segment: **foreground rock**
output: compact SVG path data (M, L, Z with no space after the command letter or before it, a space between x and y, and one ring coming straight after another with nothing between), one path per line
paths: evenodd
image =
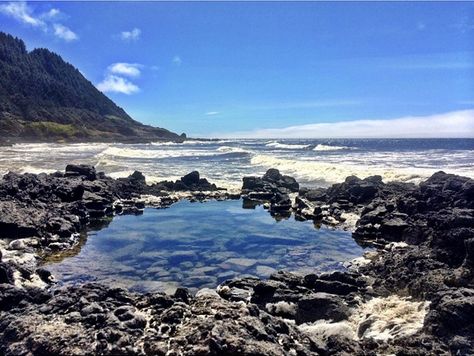
M245 204L267 204L271 213L277 216L294 213L297 218L314 220L316 224L343 226L351 215L358 216L353 235L360 244L374 248L364 257L350 263L345 271L301 276L285 272L274 273L268 280L241 278L227 281L215 290L205 289L192 296L184 289L178 289L174 295L154 294L133 294L121 289L95 284L65 287L52 291L44 288L52 279L48 272L37 268L38 252L70 247L75 241L74 236L90 221L118 213L137 213L144 207L143 194L152 194L148 201L162 207L183 196L193 199L236 197L217 190L194 171L177 182L164 182L147 187L144 175L138 172L125 179L114 180L96 172L91 167L69 166L65 175L6 175L0 183L0 223L3 243L0 258L0 354L117 355L328 355L337 354L470 355L474 349L474 183L471 179L438 172L419 186L400 183L384 183L376 176L361 180L353 176L327 189L301 189L294 179L282 175L276 170L269 170L265 176L245 178L242 192Z

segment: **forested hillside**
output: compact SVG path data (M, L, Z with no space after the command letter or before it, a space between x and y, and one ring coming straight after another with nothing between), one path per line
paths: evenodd
M0 32L0 142L39 141L119 141L128 142L149 141L163 139L179 140L183 138L165 129L144 125L134 120L83 76L78 69L66 62L58 55L42 48L28 52L23 41L8 34Z

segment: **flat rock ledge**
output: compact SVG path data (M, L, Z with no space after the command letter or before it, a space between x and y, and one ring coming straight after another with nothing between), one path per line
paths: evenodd
M244 177L241 194L233 194L220 189L193 172L176 181L147 185L144 175L137 171L127 178L111 179L90 166L68 165L64 174L6 174L0 182L0 354L11 355L378 355L469 355L474 353L474 180L467 178L438 172L421 184L391 183L385 184L379 175L363 179L352 177L327 189L302 189L294 178L283 175L271 168L263 177ZM146 206L164 208L179 200L236 199L242 197L247 209L262 203L276 219L284 219L293 214L299 220L313 220L315 224L351 229L358 244L371 248L364 256L348 263L346 271L318 274L298 275L280 271L265 280L254 278L239 278L226 281L215 289L201 289L193 296L187 289L178 288L173 295L158 293L138 294L99 284L88 284L50 289L55 279L47 271L38 267L43 256L75 247L80 234L88 224L105 223L117 214L140 214Z

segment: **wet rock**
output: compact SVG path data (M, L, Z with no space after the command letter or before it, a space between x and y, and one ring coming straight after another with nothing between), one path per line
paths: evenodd
M43 268L38 268L37 270L36 268L36 272L41 279L43 281L47 283L51 283L53 277L50 271L47 270Z
M341 298L335 295L320 292L305 296L298 301L296 311L296 315L295 319L297 324L312 322L322 319L331 320L335 322L340 321L349 317L349 310Z
M23 240L21 239L17 239L19 240L14 240L9 243L9 248L13 250L23 250L27 247Z

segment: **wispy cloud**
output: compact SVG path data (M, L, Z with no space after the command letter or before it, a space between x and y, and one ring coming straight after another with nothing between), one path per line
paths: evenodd
M0 13L10 17L21 23L41 30L46 33L51 33L58 38L63 40L69 42L79 39L78 35L69 28L58 22L58 17L64 17L60 11L54 8L44 13L35 13L34 9L25 2L23 0L18 2L11 2L4 4L0 4Z
M46 19L54 19L58 17L60 17L61 13L59 9L53 8L48 11L40 15L41 18Z
M128 31L124 31L120 33L120 38L125 41L136 41L140 39L142 31L138 28L133 28L132 30Z
M176 55L175 55L172 60L172 63L176 65L176 66L180 66L182 64L182 60L180 56Z
M220 114L220 112L216 111L208 111L210 112L206 112L205 115L208 116L214 116Z
M19 1L21 2L11 2L4 4L0 5L0 12L15 19L16 20L24 24L30 25L34 27L38 27L45 28L47 24L39 18L34 16L32 9L28 6L26 2Z
M108 69L111 73L132 77L139 77L141 73L141 70L139 70L143 67L141 64L135 63L114 63L108 67Z
M97 88L101 91L105 93L110 92L120 93L128 95L133 94L139 92L139 87L134 84L126 79L115 75L109 74L105 78L102 82L97 85Z
M75 33L67 27L63 25L57 23L53 25L54 31L55 36L64 40L68 42L80 39L79 38L76 33Z
M426 116L410 116L386 120L360 120L309 124L276 129L263 129L251 131L219 135L219 137L248 138L427 138L450 137L474 137L474 110L464 110Z

